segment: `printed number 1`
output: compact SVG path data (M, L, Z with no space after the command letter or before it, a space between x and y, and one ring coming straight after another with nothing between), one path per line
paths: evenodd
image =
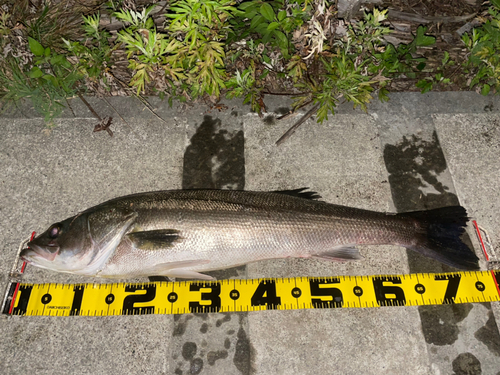
M445 294L443 301L444 304L451 304L455 303L455 297L456 297L461 278L461 274L454 274L450 275L437 275L435 276L435 280L447 280L448 282L447 288Z
M83 285L76 285L78 286L74 286L73 290L74 292L74 296L72 304L70 311L70 316L76 316L80 314L80 312L85 286Z

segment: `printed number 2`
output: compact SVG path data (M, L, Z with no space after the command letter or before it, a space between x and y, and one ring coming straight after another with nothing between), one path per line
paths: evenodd
M461 278L461 275L457 274L453 274L451 275L437 275L435 276L435 280L447 280L448 282L447 288L445 294L443 301L444 304L451 304L455 303L455 297L456 297Z
M156 285L152 284L148 284L146 285L125 285L125 292L135 292L138 290L145 290L147 293L139 294L131 294L124 298L122 314L124 315L147 314L154 314L154 306L135 307L134 304L139 303L149 302L153 301L156 296Z

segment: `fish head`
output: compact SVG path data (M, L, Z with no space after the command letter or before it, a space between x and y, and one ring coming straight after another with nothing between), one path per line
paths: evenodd
M35 266L59 272L63 272L94 276L101 270L122 239L126 232L137 215L133 210L104 206L97 209L93 209L52 225L44 232L28 243L28 248L22 250L20 255L23 260Z
M67 272L79 267L79 260L85 257L86 253L92 250L92 243L88 226L88 222L87 215L79 215L51 225L47 230L28 243L28 248L22 250L20 258L29 263L39 267L61 272Z

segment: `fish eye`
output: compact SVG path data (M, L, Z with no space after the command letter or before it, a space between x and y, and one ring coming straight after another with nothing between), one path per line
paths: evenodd
M53 239L57 238L60 233L60 225L58 224L54 224L49 230L49 237Z

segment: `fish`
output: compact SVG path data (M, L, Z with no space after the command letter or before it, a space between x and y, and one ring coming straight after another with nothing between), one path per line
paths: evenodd
M466 228L468 218L465 208L457 206L397 214L372 211L332 204L322 201L317 193L302 189L265 192L259 191L224 190L172 190L140 193L112 199L52 225L44 232L29 242L20 255L23 260L33 265L53 271L105 278L128 278L148 276L160 276L209 280L214 279L203 272L223 269L268 259L287 258L315 258L330 261L346 261L363 259L355 245L399 245L461 270L478 270L478 256L460 239Z

